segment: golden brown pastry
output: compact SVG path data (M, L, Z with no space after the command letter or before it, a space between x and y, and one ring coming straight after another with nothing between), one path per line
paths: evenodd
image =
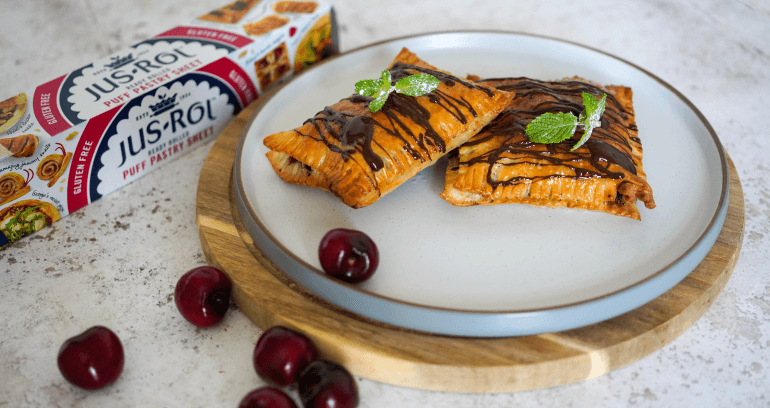
M25 93L22 93L3 101L0 101L0 133L4 132L17 123L20 118L24 115L27 105L27 98Z
M203 16L199 17L200 20L212 21L213 22L233 24L241 20L245 14L246 14L261 0L239 0L222 7L218 9L214 10Z
M0 211L0 230L6 237L10 244L11 243L60 219L60 214L52 204L37 200L22 200L5 208Z
M20 158L25 157L31 157L34 153L38 145L38 137L33 134L26 134L13 137L0 139L0 144L11 153L12 157Z
M28 184L33 175L30 170L24 169L27 173L28 177L26 178L19 174L14 172L9 172L0 176L0 206L6 203L17 199L26 194L31 190Z
M326 178L317 171L285 153L271 150L266 155L274 170L283 180L289 183L329 190L329 184Z
M506 106L513 96L509 93L461 79L426 63L404 48L389 68L393 81L418 73L429 73L441 81L437 89L420 97L391 93L381 111L371 113L367 104L373 99L355 94L328 107L296 129L277 133L264 138L264 143L270 150L268 157L274 169L287 182L314 186L328 189L349 206L356 208L370 205L424 168L467 140L493 119Z
M313 13L319 5L314 1L279 1L272 6L274 11L278 13Z
M551 207L567 207L599 211L640 220L640 216L636 203L636 199L642 200L647 208L655 208L652 191L642 167L642 147L635 122L631 89L623 86L601 87L579 78L556 82L546 82L525 78L483 80L482 83L516 93L516 97L500 115L450 157L445 183L445 189L441 196L450 203L459 206L520 203ZM583 133L579 130L574 137L555 144L540 144L531 142L525 134L526 125L542 113L571 112L577 117L583 109L581 93L586 92L597 96L608 93L606 108L601 120L601 126L595 129L586 143L574 151L569 152Z
M250 35L255 36L263 35L288 23L289 19L281 16L271 15L256 21L243 25L244 30Z
M50 189L63 174L71 160L72 153L65 152L63 147L60 143L57 150L60 150L62 154L51 154L43 158L38 165L36 174L40 180L49 181L47 185Z

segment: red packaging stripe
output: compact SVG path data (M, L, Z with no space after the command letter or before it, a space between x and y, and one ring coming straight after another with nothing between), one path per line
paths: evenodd
M112 120L123 105L120 105L91 119L87 124L79 141L71 162L69 172L67 195L68 212L71 213L89 204L89 188L91 164L102 136Z
M67 130L72 125L65 119L58 106L58 94L60 86L66 76L61 77L41 85L36 88L32 103L33 108L36 119L49 135L54 136L61 132Z
M206 28L184 26L180 26L160 34L156 36L156 38L165 37L180 37L197 38L211 40L229 44L239 48L251 43L253 40L243 36L229 32Z
M246 106L258 96L257 90L245 71L237 64L227 58L222 58L205 66L198 71L205 72L216 76L227 82L236 92L241 102L242 106Z

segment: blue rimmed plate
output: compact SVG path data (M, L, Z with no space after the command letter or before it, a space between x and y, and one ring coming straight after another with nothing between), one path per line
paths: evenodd
M477 337L530 335L580 327L623 314L661 295L688 275L711 249L724 222L728 200L728 174L725 153L715 133L701 113L678 91L648 72L614 56L570 42L526 34L499 32L447 32L399 38L363 47L317 65L288 82L260 106L239 141L234 172L234 193L239 214L256 244L281 272L319 297L359 315L406 328L440 334ZM376 77L405 46L429 63L460 76L474 74L483 77L527 76L547 80L577 75L599 83L630 86L634 92L635 114L644 150L644 169L653 188L657 209L640 208L642 222L596 212L511 205L454 208L439 197L444 181L445 161L438 162L369 207L352 210L328 192L284 183L276 176L265 157L264 136L296 127L322 108L350 95L357 80ZM380 250L380 267L372 279L357 286L328 278L321 270L317 255L318 242L328 230L339 227L363 230L374 239Z

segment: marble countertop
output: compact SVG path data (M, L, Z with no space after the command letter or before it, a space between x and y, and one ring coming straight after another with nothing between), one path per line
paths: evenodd
M588 381L519 393L461 394L407 389L358 378L362 407L579 407L770 406L770 197L770 142L767 138L770 120L770 5L762 0L604 1L579 2L560 0L546 2L497 0L381 1L332 0L338 14L342 52L383 39L417 33L459 29L481 29L517 31L565 39L606 51L648 70L681 91L708 119L734 162L744 189L746 224L743 249L727 286L704 316L676 340L635 363ZM221 325L209 330L197 329L180 318L173 301L173 288L181 273L205 263L195 222L195 197L200 169L212 144L192 152L0 252L0 407L235 407L247 392L263 384L252 368L250 356L261 330L238 310L232 310ZM0 47L0 97L10 97L225 4L225 0L102 1L90 0L2 0ZM67 384L56 368L56 353L64 340L96 324L112 328L120 337L128 354L124 371L117 384L98 392L86 392Z

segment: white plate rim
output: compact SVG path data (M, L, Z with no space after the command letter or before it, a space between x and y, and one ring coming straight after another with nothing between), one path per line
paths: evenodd
M359 47L319 62L267 94L245 126L237 146L233 176L233 188L236 207L248 233L277 269L312 293L351 312L386 323L414 330L446 335L473 337L502 337L538 334L581 327L620 315L655 299L684 279L706 255L714 244L726 217L729 194L729 173L725 151L714 129L697 107L678 90L652 73L626 60L601 50L572 41L537 34L499 30L451 30L415 34L387 39ZM259 219L248 200L241 175L241 162L243 158L245 140L256 118L269 101L296 78L322 66L332 60L383 44L447 34L452 35L504 35L530 37L574 46L612 58L637 70L667 89L690 109L709 133L720 160L721 190L716 210L704 231L694 242L690 248L665 267L633 284L592 298L551 307L511 310L470 310L420 304L365 291L356 286L332 278L293 254L276 239ZM339 299L338 293L345 293L344 299ZM362 303L371 307L361 307Z

